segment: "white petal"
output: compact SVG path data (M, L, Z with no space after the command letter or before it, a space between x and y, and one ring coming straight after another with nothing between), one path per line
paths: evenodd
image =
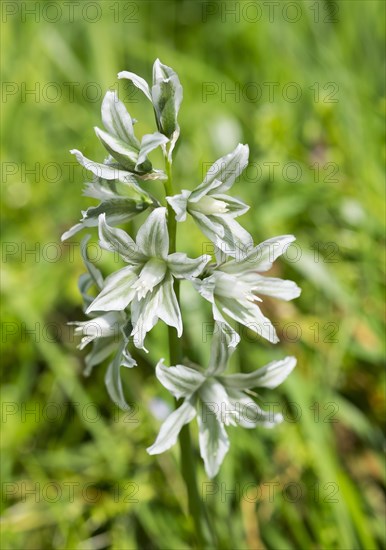
M101 316L93 317L95 318L82 322L73 322L68 324L76 325L75 334L81 335L83 340L81 349L88 343L96 338L103 338L111 336L119 336L120 333L121 319L116 312L110 312Z
M229 214L225 214L221 216L215 215L205 215L194 210L190 212L203 233L214 243L214 245L227 255L238 258L245 256L246 252L250 250L253 244L252 236Z
M205 181L196 188L191 193L190 202L197 202L212 192L215 192L217 188L219 188L222 184L221 180L215 179L207 184Z
M125 341L121 346L113 360L109 365L105 377L105 383L110 397L118 407L124 410L131 409L127 403L124 395L121 377L121 368L124 349L126 345ZM126 363L130 356L131 362L131 366L135 366L136 364L126 350L124 357Z
M200 212L205 215L213 215L217 214L219 215L226 214L228 211L226 202L208 195L205 195L197 201L189 201L189 207L190 211L196 211Z
M167 274L162 282L144 297L140 300L135 296L131 306L133 329L132 334L134 343L136 347L144 349L144 340L146 335L155 325L159 318L168 325L176 328L179 338L182 333L182 321L181 314L175 293L173 289L173 280L171 275Z
M149 257L158 257L166 260L169 246L169 238L166 220L166 207L161 207L154 210L149 216L137 233L136 242L141 252Z
M232 298L226 298L223 296L218 297L218 304L224 314L228 315L232 318L269 341L276 344L279 340L277 336L276 331L270 320L263 315L256 303L247 299L239 300Z
M147 83L143 78L139 76L134 73L127 71L122 71L118 73L118 78L121 79L127 79L131 81L135 86L143 92L150 101L152 101L149 85Z
M159 454L171 448L176 442L179 434L183 426L191 421L196 416L196 410L187 399L182 405L170 414L161 426L159 433L154 444L147 449L147 451L150 455Z
M253 248L246 249L246 253L235 260L228 263L221 267L221 270L230 273L239 273L249 271L256 271L263 272L269 270L276 258L283 254L291 243L291 242L295 241L295 237L291 235L284 235L267 240Z
M133 172L138 162L138 149L134 148L120 139L94 126L94 130L97 136L103 145L113 158L125 169Z
M226 206L227 212L230 216L235 217L239 216L247 212L250 207L240 200L225 194L218 194L217 193L210 196L214 198L214 199L219 200L224 202Z
M278 278L260 276L255 273L251 274L251 283L253 280L253 290L258 294L267 295L272 297L288 301L300 296L301 290L296 284L296 283L290 280L285 280Z
M240 340L240 337L223 316L216 303L214 293L216 285L216 273L202 280L198 279L192 280L193 285L197 291L201 294L202 297L212 304L213 317L216 323L216 327L220 329L221 333L228 343L229 347L236 347Z
M160 285L160 297L157 311L158 317L168 325L176 328L178 337L181 337L183 329L182 322L181 313L173 286L173 277L169 272L163 281Z
M185 253L174 253L167 256L167 264L169 268L173 275L177 278L181 278L188 279L194 277L198 277L202 272L206 265L212 258L208 255L203 255L198 258L194 259L188 258Z
M213 218L215 216L208 216L200 212L194 210L190 211L189 212L199 227L202 232L217 246L221 242L225 232L223 225Z
M157 364L156 371L156 375L158 379L166 389L168 389L177 399L191 396L205 381L205 377L197 370L182 365L178 365L170 367L166 367L162 360Z
M220 467L229 448L229 440L225 430L224 426L210 408L202 402L198 409L199 440L200 452L201 456L204 461L206 472L209 478L215 477L218 472Z
M108 165L95 162L85 157L79 150L74 149L69 152L74 155L79 163L88 170L90 170L94 175L103 179L110 180L118 180L124 183L130 184L136 189L138 189L138 184L137 186L136 180L133 174L125 170L119 169L113 166Z
M165 80L171 77L176 76L177 76L174 70L170 67L162 63L158 57L154 62L153 67L153 84L155 84L163 80Z
M215 376L223 372L226 368L230 357L234 349L231 345L232 343L232 332L228 330L222 330L221 326L216 322L214 329L211 346L211 352L208 369L207 370L207 375Z
M215 378L209 377L201 386L198 391L198 394L201 402L207 406L217 417L224 425L235 425L234 416L237 411L230 405L227 392L224 386L217 380Z
M223 316L218 306L214 300L212 307L212 310L214 319L218 325L225 338L229 341L229 347L234 348L237 346L240 341L240 336L233 328Z
M212 276L215 280L215 294L218 296L223 296L227 298L233 298L241 301L245 299L256 300L249 285L242 277L238 277L225 273L216 270Z
M135 295L135 290L131 287L137 278L137 276L132 266L128 266L114 273L107 278L100 294L93 301L86 311L87 314L93 311L119 311L125 309Z
M103 277L99 269L89 260L87 250L87 245L91 237L90 235L86 235L81 242L81 252L82 258L89 273L93 281L99 289L103 287Z
M108 180L100 178L95 176L91 182L85 182L83 192L83 196L85 196L102 200L107 200L111 199L120 198L121 196L116 188L116 182L113 180Z
M145 161L148 154L159 146L165 144L170 140L166 136L158 132L151 134L147 134L143 136L141 143L140 148L137 165L141 164Z
M165 276L167 268L166 262L164 260L156 258L151 258L146 262L141 271L139 277L132 287L136 289L138 299L144 298L147 294L147 293L152 291L158 284L162 282Z
M107 338L103 339L97 339L93 341L92 348L89 354L85 358L85 366L84 375L89 376L92 371L93 367L100 364L112 354L117 348L117 343L115 338Z
M158 320L158 314L160 298L160 292L158 287L141 299L134 297L131 307L131 319L133 326L131 336L133 336L133 342L136 347L147 351L144 345L144 340L148 332L154 327Z
M62 242L70 238L80 231L85 227L83 223L77 223L68 230L61 235L61 240Z
M102 121L107 131L121 140L130 144L130 145L139 149L139 143L134 135L132 119L123 103L118 98L116 91L108 91L106 94L102 103Z
M209 185L214 180L218 180L222 182L222 184L216 188L216 193L223 193L229 189L233 184L235 180L241 173L248 163L249 149L247 145L239 144L234 151L217 160L209 169L203 183Z
M245 256L245 253L251 249L253 245L253 240L251 236L230 214L221 217L219 216L211 216L212 221L222 225L224 229L224 234L217 245L225 254L238 258Z
M293 357L287 357L282 360L274 361L259 369L250 373L245 373L233 374L222 376L219 379L225 387L240 390L250 389L256 387L264 387L272 389L275 388L285 380L296 366L296 359Z
M248 396L240 391L228 389L228 395L230 400L233 405L240 413L235 418L237 424L250 430L258 425L261 425L266 428L272 428L283 421L283 416L279 413L274 413L274 411L265 411Z
M167 201L173 209L176 214L176 221L182 222L186 220L187 210L188 199L191 193L190 191L184 190L180 193L182 194L175 195L171 197L166 197Z
M138 251L138 247L131 237L124 231L118 228L114 228L107 224L105 214L101 214L99 217L99 232L100 246L106 250L118 252L124 261L132 265L138 265L146 261L146 257Z

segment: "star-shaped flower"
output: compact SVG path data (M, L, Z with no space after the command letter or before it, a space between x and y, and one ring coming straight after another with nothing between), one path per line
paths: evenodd
M182 427L197 416L199 431L199 442L201 457L203 458L207 474L211 479L216 475L229 448L229 440L225 429L225 425L239 425L246 428L253 428L259 424L269 428L282 421L282 415L264 411L245 393L255 387L275 388L284 381L296 365L296 358L288 357L280 361L274 361L262 368L247 374L223 374L232 350L223 333L218 330L213 337L212 350L209 365L205 371L182 365L166 367L161 359L156 368L157 379L178 399L183 398L183 403L169 415L162 425L154 444L147 449L149 454L158 454L167 450L175 444Z
M262 301L259 295L266 295L285 300L290 300L300 296L301 290L293 281L263 276L258 273L268 271L277 257L284 253L287 248L295 239L292 235L285 235L267 240L250 250L240 261L234 258L207 271L211 274L202 280L198 279L194 282L195 287L204 298L212 304L213 316L223 331L231 332L232 336L231 345L234 346L239 342L240 338L228 323L225 317L230 317L273 343L277 343L278 339L275 329L269 319L264 316L257 303Z
M182 323L180 310L173 287L173 279L192 279L199 276L211 257L206 254L196 259L189 258L183 253L168 254L169 246L169 238L166 220L166 208L160 207L152 212L137 233L136 242L123 230L111 227L106 222L104 214L99 217L99 234L101 247L118 253L128 265L107 277L101 292L87 309L87 313L94 311L122 311L131 303L131 322L133 326L132 336L136 346L144 349L144 337L152 329L159 319L163 320L167 325L175 327L179 337L182 333Z
M185 221L188 212L191 215L202 231L222 253L232 256L238 256L253 247L252 237L234 218L246 212L250 208L239 200L225 194L231 187L236 179L247 165L249 150L247 145L239 144L233 152L217 160L208 171L202 184L193 191L184 190L178 195L166 198L175 212L177 221Z

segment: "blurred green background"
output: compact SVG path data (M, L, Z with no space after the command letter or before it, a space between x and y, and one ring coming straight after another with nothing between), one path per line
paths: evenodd
M241 220L257 241L289 232L297 237L297 247L275 266L275 274L296 280L303 290L301 297L290 305L267 300L265 310L277 325L281 343L275 347L246 333L233 363L246 372L289 353L299 358L296 370L278 390L262 396L285 414L285 420L275 431L230 429L231 449L217 479L209 486L200 463L200 490L214 520L221 548L316 549L374 549L384 546L384 476L381 427L384 410L382 272L384 225L384 1L218 2L168 1L2 2L2 117L3 295L2 484L3 488L1 549L180 549L194 546L194 529L186 515L186 495L179 469L178 446L158 457L149 457L145 449L153 441L160 425L159 412L172 401L152 374L158 357L167 357L165 328L158 326L148 337L149 356L137 353L139 368L123 372L125 392L135 407L131 415L117 412L104 390L104 366L96 368L90 378L82 377L83 357L66 322L83 319L76 279L83 271L77 238L60 245L60 234L78 220L81 210L94 202L80 195L86 174L75 165L68 149L77 148L96 161L105 158L92 128L100 123L100 104L106 90L116 88L137 122L138 134L154 131L152 112L146 99L115 77L119 70L131 70L150 80L152 64L156 57L177 71L185 91L180 116L181 136L175 159L175 182L184 189L197 186L209 164L242 142L250 144L250 167L234 186L234 193L253 207ZM208 345L202 335L202 323L210 318L205 304L187 285L182 287L186 337L198 359L206 360ZM180 228L179 247L196 256L202 252L203 240L196 228L188 222ZM107 253L99 262L106 274L117 268Z

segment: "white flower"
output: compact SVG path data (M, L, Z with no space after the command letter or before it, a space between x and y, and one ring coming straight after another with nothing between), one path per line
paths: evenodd
M231 343L232 347L237 344L240 338L228 323L225 317L230 317L273 343L277 343L278 339L275 329L270 321L262 313L257 303L262 301L259 295L266 295L285 300L290 300L300 296L301 289L292 281L262 276L258 273L268 271L277 257L284 253L289 244L296 239L290 235L286 235L267 240L251 250L239 261L232 259L216 267L209 276L201 280L195 280L194 285L203 297L212 304L214 318L219 324L222 330L232 333L233 338Z
M208 171L202 184L192 192L184 190L178 195L166 198L175 212L177 221L185 221L188 212L191 215L202 231L214 244L222 252L233 257L238 256L253 247L253 241L250 235L234 218L246 212L250 208L242 202L225 194L231 187L236 179L247 165L249 150L247 145L239 144L233 152L217 160Z
M199 442L201 457L203 458L207 474L211 479L216 475L229 448L229 440L225 429L225 425L239 425L246 428L253 428L259 424L269 428L282 421L282 415L264 411L244 392L256 387L274 388L283 382L296 365L296 358L288 357L280 361L274 361L262 368L247 374L223 375L232 349L228 345L223 333L216 331L213 340L210 362L207 371L202 371L182 365L165 367L162 360L156 366L156 375L160 382L178 399L183 398L183 403L169 415L161 427L155 443L147 449L149 454L158 454L167 450L175 444L182 427L197 416L199 431Z
M146 335L160 319L170 326L175 327L179 337L182 333L182 323L180 310L173 287L173 278L184 279L191 279L200 275L210 258L207 254L195 259L188 258L184 253L168 254L169 242L166 220L166 208L160 207L152 212L137 233L136 242L123 230L110 227L106 222L104 214L99 217L99 227L100 247L117 252L128 265L108 277L101 292L88 308L86 314L95 311L122 311L131 303L131 320L133 327L132 334L135 346L145 349L143 343Z

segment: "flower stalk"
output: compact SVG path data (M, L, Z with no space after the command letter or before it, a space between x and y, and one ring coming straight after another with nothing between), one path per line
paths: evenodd
M189 424L186 424L181 430L179 435L180 455L181 472L186 487L188 500L188 509L194 523L195 531L199 548L204 548L210 546L215 546L215 538L210 524L209 517L206 507L199 494L197 480L197 463L192 443ZM181 341L178 337L176 330L169 326L168 330L169 358L170 364L181 364L183 359ZM168 204L169 254L176 253L177 225L172 207ZM164 182L165 192L168 197L174 194L172 174L172 162L168 154L165 154L165 170L167 178ZM179 305L180 287L179 280L175 278L174 285L174 290Z

